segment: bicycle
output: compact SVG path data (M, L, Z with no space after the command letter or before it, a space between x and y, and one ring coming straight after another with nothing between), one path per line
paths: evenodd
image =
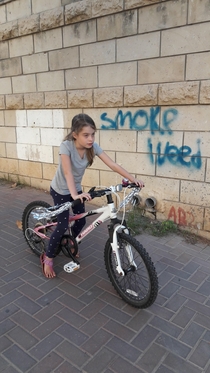
M64 270L69 273L79 269L80 264L76 256L78 249L78 244L90 233L100 225L109 219L108 230L109 237L106 242L104 250L104 256L105 266L110 280L113 286L122 299L132 306L139 308L146 308L152 305L156 299L158 292L158 278L155 267L149 255L143 246L132 236L125 220L125 206L129 203L135 204L139 196L138 195L141 189L134 184L124 179L121 184L98 190L94 187L89 190L92 199L98 197L106 196L107 205L76 215L70 215L68 232L64 234L54 256L62 252L73 260L64 266ZM46 201L34 201L28 204L25 208L22 215L22 221L23 233L27 243L35 254L39 256L46 251L47 243L53 230L57 224L56 220L56 216L65 210L74 206L81 200L75 200L72 202L68 202L58 206L50 206ZM84 229L80 233L75 239L72 235L71 230L72 224L78 219L91 216L97 214L101 215ZM117 211L112 194L115 194L119 200L119 194L124 188L131 189L131 193L124 197ZM118 211L123 208L123 217L119 220Z

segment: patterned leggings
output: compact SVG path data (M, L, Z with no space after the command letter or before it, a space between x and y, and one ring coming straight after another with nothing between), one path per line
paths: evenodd
M55 229L50 238L49 244L46 253L47 257L52 258L54 257L55 250L57 246L60 242L62 237L65 233L68 228L69 212L69 210L67 210L57 216L57 225ZM51 188L50 189L50 193L54 201L54 205L59 205L66 202L72 202L73 200L70 194L66 195L61 195L56 192ZM83 218L76 221L72 228L72 233L74 237L78 237L77 236L80 232L86 223L86 220L87 219ZM84 203L79 203L76 207L72 208L73 213L75 214L79 214L85 212L85 210ZM82 194L81 190L78 194Z

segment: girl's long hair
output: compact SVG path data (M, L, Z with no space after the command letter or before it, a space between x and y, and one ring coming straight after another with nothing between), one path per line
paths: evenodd
M70 133L64 138L64 140L75 141L75 139L73 136L73 132L75 132L76 134L80 134L78 133L84 128L82 127L89 126L96 132L96 127L95 123L91 117L86 114L81 113L73 117L72 121L72 125ZM90 149L86 149L86 153L88 161L88 166L90 166L93 164L94 156L95 156L94 151L92 146Z

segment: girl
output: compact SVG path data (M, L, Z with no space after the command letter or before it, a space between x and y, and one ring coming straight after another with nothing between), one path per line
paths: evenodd
M82 191L81 182L86 168L92 165L95 155L97 155L108 167L122 176L142 187L145 186L143 182L135 178L123 168L112 160L100 147L97 143L94 142L96 127L92 118L85 114L77 114L72 120L72 126L71 131L60 145L59 158L59 165L50 187L50 193L54 201L54 204L57 205L77 199L81 200L80 204L73 208L73 213L81 213L85 211L84 207L83 198L89 201L91 198L89 194ZM43 272L46 278L54 278L56 275L53 269L53 258L56 247L60 242L61 238L67 229L68 228L69 210L66 210L57 217L57 224L56 228L51 236L46 254L42 254L40 258ZM85 218L76 221L72 229L74 237L78 235L86 223Z

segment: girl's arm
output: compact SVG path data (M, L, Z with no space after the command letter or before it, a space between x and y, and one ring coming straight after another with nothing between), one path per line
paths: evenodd
M100 159L111 169L130 181L141 187L141 188L144 187L144 182L135 178L128 172L122 167L115 162L104 152L102 152L99 156Z
M87 193L78 194L77 190L76 189L74 178L72 172L71 160L69 156L65 154L61 154L61 163L63 171L67 184L71 196L74 200L79 198L81 201L82 202L83 202L83 198L85 198L88 200L92 199L91 198L89 194Z

